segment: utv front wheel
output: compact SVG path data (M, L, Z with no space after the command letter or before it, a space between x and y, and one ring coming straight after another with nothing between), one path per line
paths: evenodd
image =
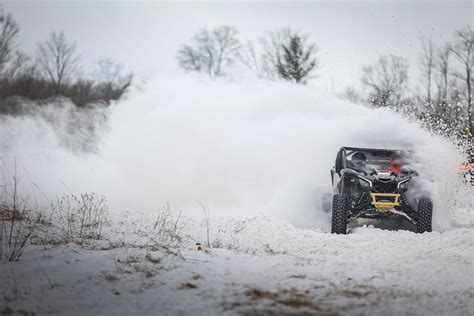
M418 234L419 233L427 232L431 232L432 230L432 213L433 205L432 201L428 198L421 198L418 204L417 215L417 221L416 226Z
M347 228L348 201L346 196L343 194L336 194L333 196L332 211L332 220L331 233L336 234L346 234Z

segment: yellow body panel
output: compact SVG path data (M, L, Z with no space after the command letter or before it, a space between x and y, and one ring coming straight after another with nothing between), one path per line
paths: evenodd
M395 207L400 205L399 200L400 194L382 193L371 193L372 203L371 203L379 212L384 213ZM384 198L393 198L393 202L384 201Z

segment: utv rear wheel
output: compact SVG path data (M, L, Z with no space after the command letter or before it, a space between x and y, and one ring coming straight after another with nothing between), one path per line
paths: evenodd
M428 198L421 198L418 204L417 215L417 221L416 225L418 233L429 232L433 231L432 230L432 213L433 205L432 201Z
M332 220L331 233L336 234L346 234L347 228L348 203L347 197L343 194L336 194L333 196L332 211Z

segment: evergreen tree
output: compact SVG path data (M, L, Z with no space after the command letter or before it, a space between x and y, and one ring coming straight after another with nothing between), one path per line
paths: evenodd
M283 51L282 57L278 56L277 63L277 70L280 77L287 80L293 81L297 83L305 84L310 74L315 68L317 65L317 61L314 56L315 52L315 48L314 44L310 45L306 48L300 36L296 34L289 37L289 43L286 45L282 45Z

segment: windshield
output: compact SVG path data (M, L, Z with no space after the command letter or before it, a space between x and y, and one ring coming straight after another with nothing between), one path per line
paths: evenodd
M407 156L405 152L397 151L380 151L358 150L346 150L346 166L353 169L360 170L390 171L395 172L401 172L401 168L407 164Z

